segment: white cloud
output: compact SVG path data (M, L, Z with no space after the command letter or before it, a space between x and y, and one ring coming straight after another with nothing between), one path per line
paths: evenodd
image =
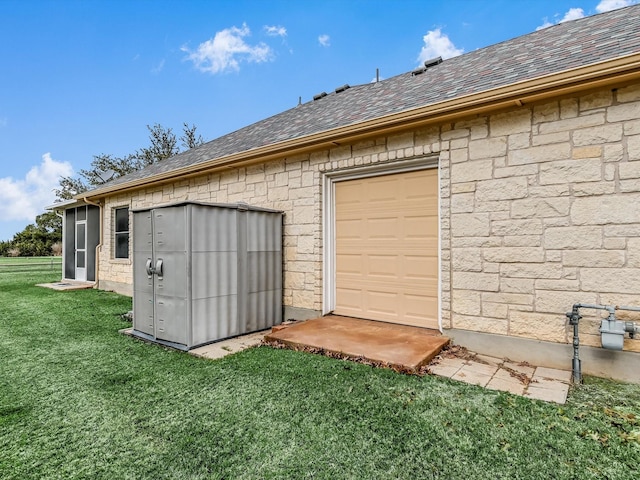
M0 128L6 127L8 124L8 118L6 117L0 117Z
M440 56L445 59L457 56L463 53L465 50L456 48L446 34L442 34L441 30L439 28L429 31L427 33L423 38L424 44L417 59L421 63L427 60Z
M584 10L581 8L571 8L565 13L564 17L557 23L563 23L568 21L575 20L581 18L585 16Z
M243 39L251 34L247 25L243 23L242 28L233 27L217 32L214 37L200 44L195 51L191 51L186 47L182 47L181 50L188 53L188 57L200 71L215 74L230 71L238 71L241 61L260 63L270 60L273 56L270 47L263 43L249 45Z
M549 22L547 18L544 18L544 23L536 28L536 32L537 31L550 27L556 24L562 23L573 20L579 19L585 17L585 13L583 9L575 7L577 8L571 8L566 12L562 18L554 23ZM556 13L555 18L560 17ZM608 1L604 0L602 1Z
M160 63L151 69L151 73L155 74L159 74L163 69L165 64L165 59L163 59L159 62Z
M285 27L281 26L264 26L265 33L269 36L277 36L284 37L287 35L287 31Z
M33 222L36 216L44 212L44 207L53 203L55 199L54 189L59 187L59 181L61 176L69 176L73 174L73 167L67 162L60 162L52 159L50 153L42 155L42 161L39 165L32 167L23 179L14 179L10 177L0 178L0 217L3 221L22 220Z
M553 26L553 23L549 22L545 17L543 24L537 27L536 26L536 31L537 31Z
M601 0L599 4L595 7L597 12L601 13L629 6L635 3L634 1L630 0Z
M326 34L323 34L318 37L318 41L321 46L325 47L329 47L330 45L330 36Z

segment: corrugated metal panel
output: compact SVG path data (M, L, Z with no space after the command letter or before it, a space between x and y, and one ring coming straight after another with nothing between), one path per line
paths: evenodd
M148 338L186 349L225 338L264 329L281 322L282 316L282 212L248 206L243 204L231 205L182 202L168 206L135 211L133 236L134 254L134 332ZM162 260L162 275L147 273L146 264L149 259L153 268Z
M154 286L153 275L147 274L147 260L151 266L153 259L152 212L148 211L133 215L133 232L135 232L133 240L133 291L134 330L151 336L155 334L154 313Z

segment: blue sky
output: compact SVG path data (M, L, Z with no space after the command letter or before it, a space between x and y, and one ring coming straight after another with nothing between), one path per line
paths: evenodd
M159 123L179 133L183 122L194 124L207 141L297 105L299 96L305 102L321 91L330 91L346 83L353 85L371 82L378 67L383 79L414 69L424 59L439 55L450 57L534 31L541 27L623 6L638 0L400 0L270 1L246 0L190 1L136 0L86 1L0 0L0 240L10 239L55 200L53 192L61 175L71 175L89 166L94 154L126 155L148 144L147 125Z

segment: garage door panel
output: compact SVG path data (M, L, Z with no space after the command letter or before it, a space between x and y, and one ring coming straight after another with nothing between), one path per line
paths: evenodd
M399 228L399 221L397 217L388 217L386 218L368 219L364 226L365 231L361 233L369 238L382 239L391 239L395 238L394 232Z
M362 294L361 290L357 289L339 288L336 293L340 296L341 300L341 308L348 310L355 311L359 311L363 302Z
M389 285L388 279L377 278L373 277L366 281L359 280L356 276L337 276L337 282L343 282L349 286L349 288L341 288L337 291L343 290L369 292L367 291L376 291L389 293L400 292L407 295L424 296L429 297L437 292L437 279L420 282L422 283L416 286L416 281L395 282L395 285Z
M433 257L417 256L408 255L404 257L404 277L408 279L425 279L425 280L437 278L436 274L438 267L438 259Z
M342 220L336 222L336 229L341 231L341 238L346 239L353 239L360 240L360 233L362 229L362 220Z
M337 255L336 262L341 264L340 275L350 274L361 275L363 264L362 254L356 253L352 254L345 254Z
M397 278L400 268L398 256L393 254L389 255L370 255L367 257L368 271L369 275Z
M422 296L405 296L404 302L405 308L404 317L405 323L416 326L423 326L425 322L425 312L437 312L438 305L437 303L437 299L429 298ZM437 316L434 316L430 318L426 318L426 322L433 324L438 322Z
M397 306L400 302L400 295L396 292L378 291L373 290L366 292L365 297L368 310L371 314L379 316L378 318L385 316L389 318L398 318L398 314L399 314Z
M424 215L411 217L405 217L403 223L405 239L425 239L432 238L437 235L438 225L437 218L434 219Z
M336 305L334 313L432 328L438 328L438 207L437 170L425 170L336 183L336 224Z

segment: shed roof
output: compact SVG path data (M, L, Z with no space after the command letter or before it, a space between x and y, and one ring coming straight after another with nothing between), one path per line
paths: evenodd
M295 140L393 115L518 83L585 66L640 53L640 5L636 5L559 24L449 59L416 76L409 72L378 82L354 86L338 93L334 92L319 99L302 104L135 172L113 180L92 191L84 193L82 197L99 195L145 179L164 178L173 171L184 172L185 168L195 168L213 160Z

